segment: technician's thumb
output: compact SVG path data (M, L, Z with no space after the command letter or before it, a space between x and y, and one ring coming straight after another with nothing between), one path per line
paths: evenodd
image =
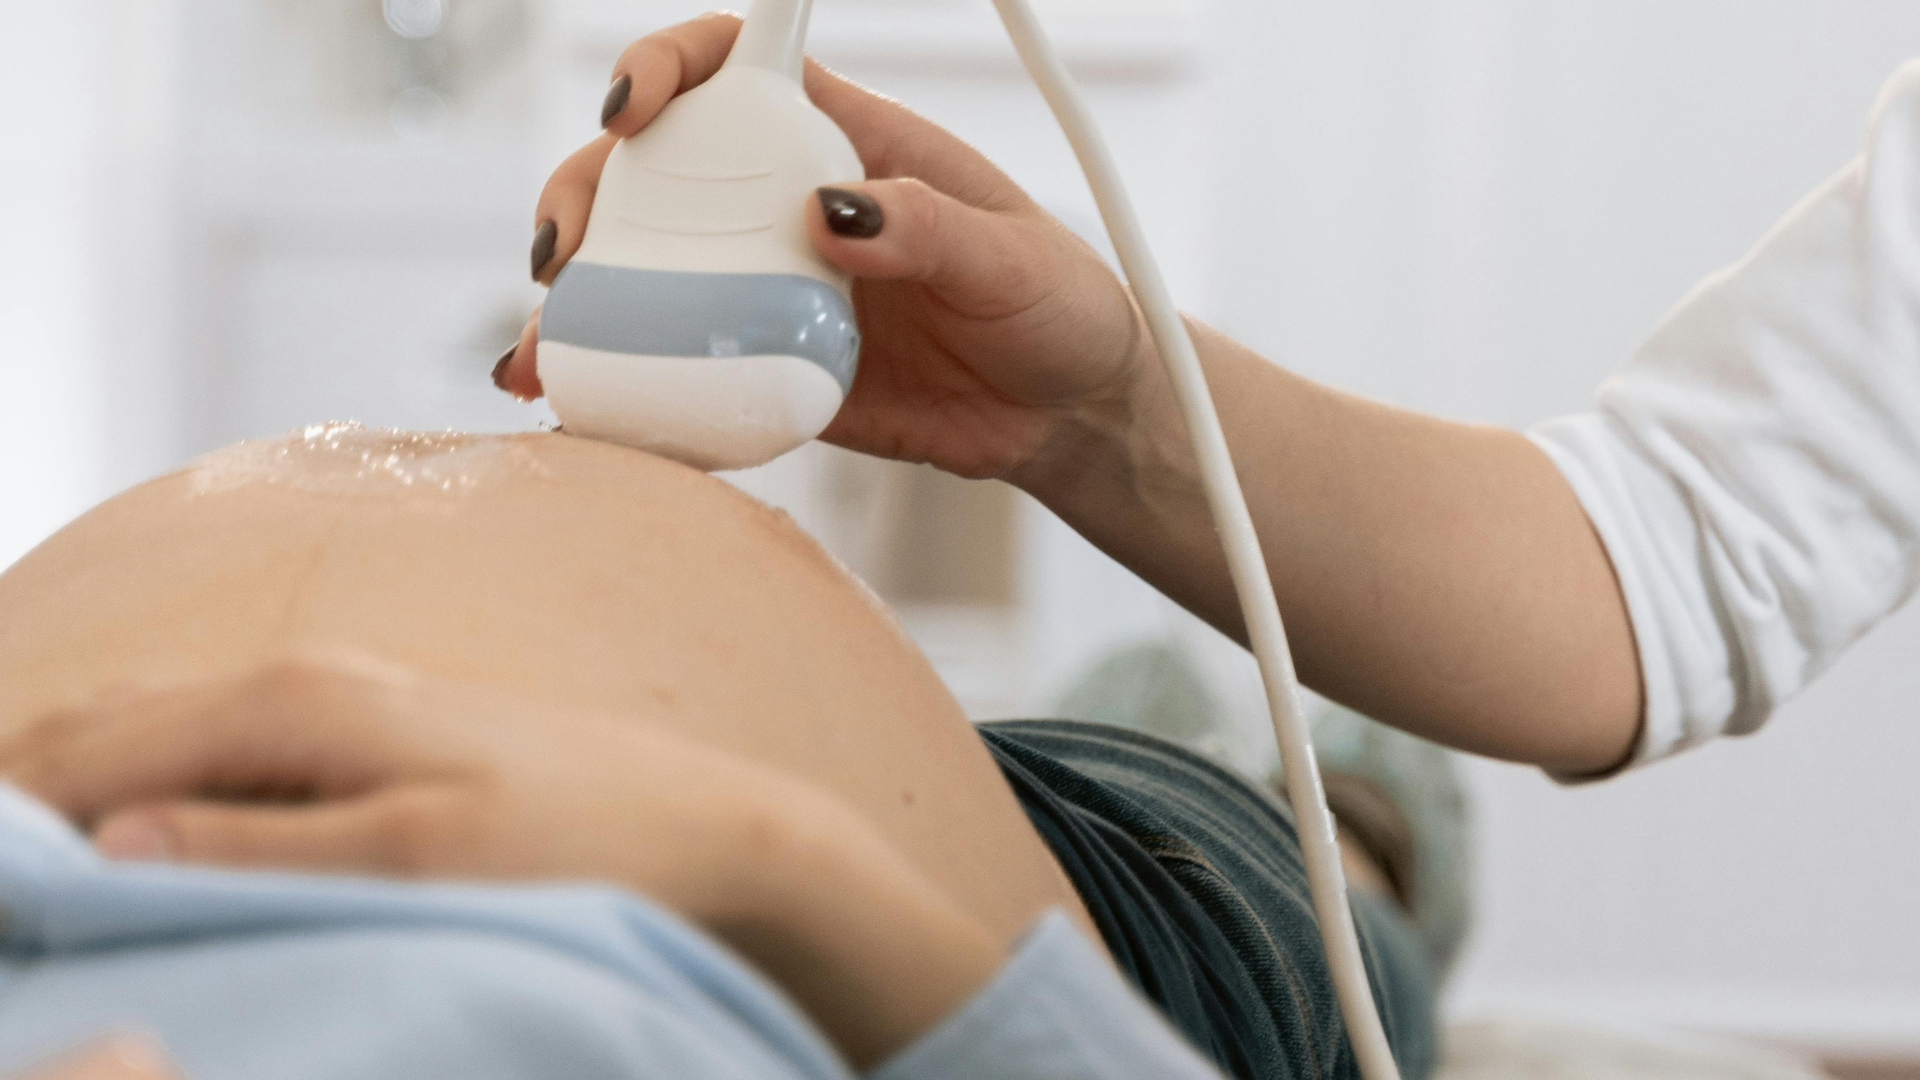
M1057 261L1063 256L1042 215L990 211L970 206L915 179L889 179L823 187L816 192L817 205L809 218L809 234L824 259L857 278L912 281L927 285L948 306L966 316L985 319L1008 315L1031 306L1058 281Z

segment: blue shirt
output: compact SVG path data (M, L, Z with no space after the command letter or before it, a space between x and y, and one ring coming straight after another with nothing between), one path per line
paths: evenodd
M851 1071L811 1023L775 986L698 929L658 906L611 888L417 885L345 878L238 873L106 862L63 820L16 790L0 784L0 1066L10 1070L108 1030L134 1028L157 1033L193 1080L530 1080L665 1077L705 1080L853 1080ZM973 1076L1025 1080L1218 1079L1218 1074L1181 1041L1059 912L1040 921L988 988L873 1075L881 1080Z

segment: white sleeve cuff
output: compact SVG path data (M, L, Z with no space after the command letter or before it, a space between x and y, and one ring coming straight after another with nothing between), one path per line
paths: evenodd
M1694 525L1678 487L1629 450L1604 417L1591 413L1555 420L1530 432L1531 439L1553 460L1579 499L1610 557L1628 613L1639 660L1644 711L1638 740L1626 767L1639 766L1673 754L1719 735L1733 708L1734 694L1725 634L1715 620L1706 580L1690 562L1698 541L1683 534ZM1571 783L1591 778L1561 777Z
M1575 490L1611 556L1637 638L1645 696L1644 732L1633 763L1645 763L1718 735L1750 733L1920 587L1920 61L1896 74L1877 104L1866 153L1793 210L1743 261L1707 279L1680 303L1630 361L1601 388L1597 411L1546 423L1531 433Z

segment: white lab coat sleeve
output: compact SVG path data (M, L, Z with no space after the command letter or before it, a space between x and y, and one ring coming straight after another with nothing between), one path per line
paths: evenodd
M1595 411L1547 422L1531 433L1576 491L1612 559L1636 637L1645 694L1644 725L1635 763L1655 760L1718 735L1749 733L1915 591L1920 575L1920 61L1897 73L1877 104L1864 154L1794 210L1744 260L1706 280L1685 298L1630 361L1601 387Z

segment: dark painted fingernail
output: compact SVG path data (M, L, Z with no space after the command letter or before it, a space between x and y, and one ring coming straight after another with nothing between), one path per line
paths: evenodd
M824 211L827 227L838 236L862 239L876 237L882 230L885 221L882 209L874 199L860 192L831 187L821 187L816 192Z
M603 128L607 127L624 109L628 103L632 87L632 78L627 75L621 75L611 86L603 102L601 120Z
M531 273L536 282L540 277L541 272L554 257L557 244L557 223L549 219L538 227L530 253Z
M492 369L491 376L494 385L502 391L511 393L506 381L506 375L510 364L517 351L517 342L501 355Z

